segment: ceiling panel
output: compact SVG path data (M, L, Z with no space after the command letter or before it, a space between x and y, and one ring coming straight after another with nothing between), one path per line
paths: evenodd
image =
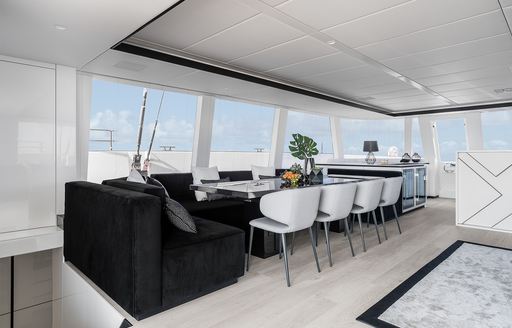
M474 70L449 74L441 74L439 75L421 79L418 79L419 82L430 87L440 84L453 83L479 79L485 78L489 78L499 76L510 76L511 72L509 67L493 67Z
M182 49L198 42L229 27L241 22L259 13L260 12L243 4L235 0L217 0L213 1L193 0L186 0L172 10L155 21L151 24L150 28L144 29L137 33L136 37L144 40L162 45L169 45L176 49Z
M379 60L389 58L392 56L412 54L450 46L497 35L508 33L508 26L504 20L501 10L497 10L486 14L480 15L448 24L399 37L387 40L381 43L374 44L371 46L356 49L369 56L375 56L376 51ZM392 51L386 50L391 48Z
M372 43L394 38L411 33L423 30L492 11L500 9L496 0L481 0L477 1L457 0L445 1L447 0L416 0L396 7L391 10L382 11L378 13L324 30L327 34L349 46L355 48Z
M257 71L265 71L289 65L303 61L331 54L337 52L334 48L311 37L307 36L302 38L285 43L239 59L230 62L231 64Z
M477 88L490 88L494 89L499 88L505 88L512 87L512 74L507 74L505 71L503 76L493 76L489 78L486 78L453 83L443 84L432 86L430 87L437 92L444 93L450 91Z
M307 76L318 75L335 71L348 69L362 66L366 66L366 64L360 60L342 53L336 53L325 56L283 67L272 70L266 71L267 74L275 75L289 79L296 79Z
M271 6L276 6L285 2L289 0L263 0L263 2Z
M204 40L184 49L184 51L222 61L229 61L241 57L246 56L252 53L304 36L304 33L297 30L270 17L260 14Z
M402 71L415 68L441 64L460 60L468 58L476 57L503 51L512 50L512 39L509 32L499 35L458 44L452 46L436 49L381 61L386 65L397 71ZM371 46L379 50L379 43Z
M277 7L281 11L319 30L351 21L355 19L369 15L397 5L412 1L410 0L365 0L363 5L361 5L361 0L315 0L313 6L311 0L291 0Z

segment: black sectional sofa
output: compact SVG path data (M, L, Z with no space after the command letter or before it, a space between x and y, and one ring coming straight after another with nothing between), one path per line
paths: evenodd
M85 182L71 182L66 184L65 197L64 257L99 287L132 316L139 320L224 287L234 283L244 274L245 253L244 248L245 232L232 226L203 218L194 217L198 232L194 234L184 232L172 227L163 214L162 200L165 195L162 188L143 184L115 180L108 181L103 185ZM220 207L211 210L220 217L230 211L220 211ZM204 213L205 210L198 207L193 213ZM233 207L242 210L243 206L233 203ZM230 200L223 205L231 204Z

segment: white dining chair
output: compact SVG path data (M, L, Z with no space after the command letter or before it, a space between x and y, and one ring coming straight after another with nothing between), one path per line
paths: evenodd
M344 221L345 231L348 238L353 257L355 254L353 248L347 220L353 206L357 187L357 183L350 183L348 184L342 184L325 186L321 187L321 194L319 206L319 211L316 220L319 223L323 223L325 232L327 251L330 266L332 267L333 264L329 236L329 224L334 221Z
M265 217L260 218L250 221L250 229L249 246L247 262L247 272L249 269L254 228L258 228L267 231L279 234L284 256L285 273L288 288L290 286L286 234L306 229L308 229L318 272L321 272L313 239L313 235L311 227L317 216L321 190L319 187L308 187L310 188L293 189L275 192L263 196L260 201L260 210Z
M384 182L384 178L380 178L373 180L358 182L354 203L351 214L357 215L364 252L366 252L366 246L361 218L361 214L366 213L372 213L374 223L379 243L381 243L375 211L379 205Z
M389 206L393 206L394 213L399 232L401 235L401 229L399 221L397 212L396 205L400 196L400 193L403 182L403 177L399 176L401 177L385 178L379 205L381 216L385 239L388 240L385 224L384 207Z

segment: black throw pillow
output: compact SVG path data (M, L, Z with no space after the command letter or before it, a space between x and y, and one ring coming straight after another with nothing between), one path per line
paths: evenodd
M231 197L227 195L217 194L207 193L207 200L210 201L228 198L230 198ZM231 182L230 177L227 177L223 178L215 180L206 180L202 179L201 182L203 184L214 183Z
M193 233L197 233L197 229L194 221L192 217L188 211L178 202L170 198L168 193L164 186L157 180L151 177L147 177L147 184L158 186L164 189L166 195L165 199L164 210L168 220L170 221L172 225L181 230L186 232Z

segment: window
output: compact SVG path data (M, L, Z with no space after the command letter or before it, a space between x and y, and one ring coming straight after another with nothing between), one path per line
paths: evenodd
M132 156L136 149L140 110L143 98L143 87L122 83L93 79L92 90L90 117L90 129L88 180L98 182L108 178L113 178L127 175ZM191 158L197 101L197 97L189 94L165 91L153 144L150 169L152 173L180 171L190 171ZM141 145L141 151L144 160L148 149L163 91L156 89L148 88L145 117ZM111 136L109 131L113 131Z
M288 167L297 162L303 165L300 160L291 156L288 146L291 140L293 140L292 134L299 133L312 138L317 144L319 154L315 156L316 163L324 162L328 159L333 157L333 151L332 138L330 128L330 117L300 112L288 111L287 125L283 155L283 167Z
M242 152L269 151L271 146L274 109L267 107L239 102L217 99L215 103L215 110L213 124L211 151L237 151Z
M452 162L456 160L456 152L458 151L467 150L465 127L465 120L461 118L459 119L449 119L437 121L435 125L436 127L440 156L441 161L446 162Z
M274 112L273 108L257 105L220 99L216 99L212 135L212 144L210 158L210 166L218 166L220 170L250 169L251 165L260 165L264 166L268 165L269 155L269 151L271 147Z
M136 147L140 110L143 97L143 87L100 80L93 80L93 87L91 104L90 121L91 135L89 150L109 150L109 142L94 140L106 140L110 137L108 132L100 130L113 130L113 150L134 151ZM172 148L174 150L191 151L192 147L197 97L192 95L165 91L153 146L154 151ZM141 147L144 152L148 149L163 91L155 89L148 89L143 133Z
M423 148L422 141L419 124L419 119L417 118L413 118L412 123L412 153L414 154L415 152L419 154L422 157L424 157L424 153Z
M486 112L482 113L482 129L484 145L484 149L495 150L512 150L512 110L507 110L505 111Z
M379 151L374 155L385 157L392 155L391 157L401 157L404 152L404 119L373 120L363 120L341 119L341 125L342 137L345 156L349 158L362 157L367 156L363 151L363 144L365 140L378 140Z

